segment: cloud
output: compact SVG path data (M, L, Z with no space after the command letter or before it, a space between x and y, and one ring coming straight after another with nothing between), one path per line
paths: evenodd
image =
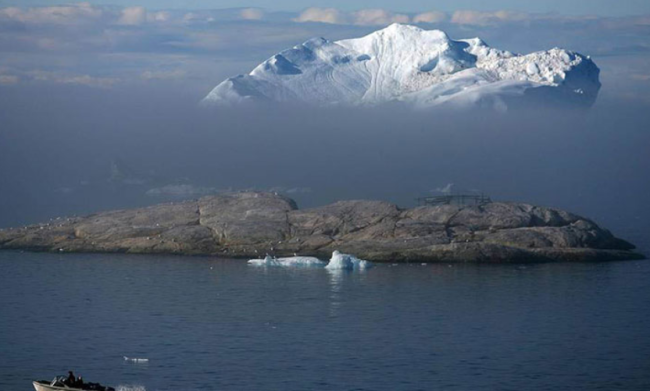
M349 13L344 12L334 8L309 8L304 11L297 17L292 20L300 23L311 22L315 22L333 24L346 24L366 26L371 25L384 25L394 23L410 23L410 18L408 15L398 14L382 9L364 9Z
M242 10L240 13L241 18L247 20L261 20L264 16L264 11L258 8L249 8Z
M181 39L174 41L170 41L166 43L167 46L176 48L187 49L195 49L211 51L219 49L224 46L219 33L211 31L202 31L200 32L194 32L188 33Z
M636 16L617 18L601 18L599 19L603 26L604 27L610 29L629 29L630 27L647 28L650 24L650 15L645 15L643 16Z
M148 81L151 80L168 80L181 79L186 76L186 72L182 70L158 71L151 71L147 70L141 74L141 78Z
M129 25L134 26L143 24L147 19L147 10L143 7L138 6L136 7L128 7L123 9L117 23L121 25Z
M0 8L0 23L6 28L13 28L8 22L38 25L78 25L102 27L119 25L126 26L145 26L149 24L179 26L189 23L202 23L218 21L265 20L281 23L292 21L300 23L311 22L330 24L369 26L387 25L393 23L438 23L449 22L455 25L490 27L498 25L517 23L529 24L533 22L546 23L579 23L586 22L601 23L603 27L621 29L635 27L641 28L650 25L650 16L646 15L618 18L609 18L589 16L571 16L552 13L530 13L500 10L492 12L469 10L457 11L450 15L439 11L432 11L415 14L402 14L379 8L363 9L351 12L342 11L336 8L324 8L312 7L304 10L293 18L286 13L270 13L258 8L248 8L236 10L164 10L152 12L141 6L134 6L123 8L104 6L96 6L87 2L83 3L55 6L25 8L13 7Z
M171 20L172 19L172 15L170 12L166 11L158 11L160 12L148 13L146 18L148 22L167 22Z
M500 25L513 24L529 25L534 22L554 24L563 23L600 23L608 28L627 28L631 26L643 27L650 25L650 16L645 16L610 18L597 17L588 15L578 16L565 15L554 13L531 13L515 11L501 10L492 12L473 10L463 10L457 11L450 15L440 11L432 11L416 14L402 14L389 11L381 8L363 9L352 12L345 12L335 8L321 8L313 7L305 10L292 20L299 23L314 22L332 24L367 26L374 26L387 25L393 23L439 23L448 22L454 25L485 27L492 27Z
M7 21L36 25L72 25L91 24L100 25L115 24L127 26L134 26L141 25L146 22L161 23L173 21L174 13L170 11L149 12L143 7L137 6L121 8L94 6L89 3L78 3L67 5L44 7L36 7L25 9L14 7L0 8L0 22Z
M87 75L80 75L74 76L63 77L56 80L57 82L67 84L73 84L82 85L90 87L108 88L114 85L118 80L114 78L110 78L94 77Z
M184 15L182 20L186 23L201 22L212 22L215 20L212 16L201 13L189 12Z
M637 81L641 81L645 82L650 81L650 74L633 74L629 77L632 79Z
M418 14L413 17L413 23L438 23L446 21L448 17L446 13L438 11L427 12Z
M397 14L381 9L363 9L365 10L360 10L354 13L354 24L359 25L382 25L394 23L409 23L410 21L409 15Z
M417 14L412 16L396 13L383 9L364 9L348 13L342 11L335 8L308 8L297 17L292 20L296 22L315 22L335 24L346 24L367 26L372 25L385 25L393 23L439 23L449 21L454 24L463 25L486 26L492 26L505 23L516 23L529 22L535 20L544 20L548 21L559 20L585 20L594 17L570 17L557 14L533 14L529 13L503 10L490 12L471 10L463 10L454 12L450 19L448 14L438 11L433 11ZM650 23L650 18L636 18L633 22L637 25L645 25Z
M348 21L345 14L337 9L333 8L309 8L304 11L297 17L292 20L300 23L310 22L314 22L334 24L347 24Z
M119 81L117 78L103 77L96 77L88 75L73 75L61 74L56 72L38 71L29 72L34 81L50 82L60 84L64 84L81 85L89 87L102 88L109 88Z
M650 15L646 16L634 18L633 23L637 25L646 26L650 26Z
M74 24L92 21L101 18L104 14L103 8L93 6L89 3L78 3L76 4L46 7L39 7L24 9L13 7L4 8L0 9L0 19L9 20L29 24Z
M10 85L17 84L20 80L17 76L13 75L0 75L0 85Z
M464 25L491 26L504 23L523 22L528 22L537 19L552 19L559 18L561 15L549 14L532 14L521 12L510 11L500 10L502 11L489 12L470 10L455 11L450 19L452 23Z

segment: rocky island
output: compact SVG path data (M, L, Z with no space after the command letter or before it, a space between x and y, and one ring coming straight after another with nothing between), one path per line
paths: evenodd
M203 197L198 200L152 206L138 209L111 211L80 217L55 219L45 223L19 228L0 230L0 249L21 249L37 251L84 252L156 253L218 256L232 258L256 258L268 254L283 256L298 254L328 258L334 250L352 253L361 258L377 262L539 262L562 261L605 261L641 259L645 256L633 251L633 245L616 237L590 220L562 210L519 203L494 202L481 205L463 206L455 205L423 206L410 209L401 209L390 203L379 201L343 201L321 207L299 210L293 200L274 193L243 192Z

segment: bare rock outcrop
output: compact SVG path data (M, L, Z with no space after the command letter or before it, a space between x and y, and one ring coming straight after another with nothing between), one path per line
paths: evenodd
M106 212L83 217L52 220L46 223L19 228L0 230L0 248L69 252L104 252L198 254L248 258L269 254L283 256L295 254L328 257L334 249L349 252L368 260L390 262L536 262L561 261L606 261L644 258L641 254L635 253L633 245L616 237L590 220L561 210L518 203L493 203L464 207L452 205L426 206L403 210L392 204L378 201L343 201L316 208L299 210L293 200L273 193L244 192L205 197L198 200L137 209Z

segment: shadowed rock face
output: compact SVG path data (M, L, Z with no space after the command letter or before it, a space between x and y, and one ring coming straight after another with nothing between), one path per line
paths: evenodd
M313 209L299 210L293 200L272 193L249 192L205 197L195 201L158 205L146 208L106 212L83 217L51 220L47 223L20 228L0 230L0 248L71 252L109 252L199 254L233 257L259 257L267 253L284 256L296 253L327 258L334 249L349 252L367 260L391 262L535 262L558 261L605 261L643 258L630 243L617 238L588 219L561 210L516 203L491 203L486 205L461 207L452 205L425 207L403 210L389 203L377 201L344 201Z

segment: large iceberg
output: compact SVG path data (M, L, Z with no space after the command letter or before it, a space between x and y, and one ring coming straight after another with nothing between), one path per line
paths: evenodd
M424 30L411 25L395 24L361 38L341 40L333 42L323 38L316 38L277 54L262 63L248 74L227 79L213 89L203 100L203 104L232 105L247 102L298 102L321 106L377 105L390 102L398 102L420 108L427 108L444 105L462 107L477 106L503 109L515 104L549 104L567 107L589 107L595 102L600 88L599 69L590 58L578 53L557 48L525 55L521 55L490 47L480 38L453 40L441 30Z

